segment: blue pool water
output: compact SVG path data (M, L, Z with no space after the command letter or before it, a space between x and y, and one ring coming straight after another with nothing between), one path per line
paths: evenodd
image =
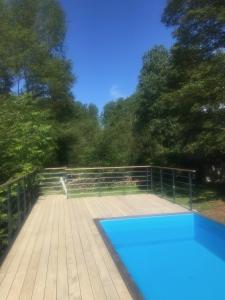
M144 299L155 300L225 300L225 226L210 220L199 215L190 213L191 214L181 214L171 215L104 220L100 221L100 225L126 268L130 276L135 283L142 295Z

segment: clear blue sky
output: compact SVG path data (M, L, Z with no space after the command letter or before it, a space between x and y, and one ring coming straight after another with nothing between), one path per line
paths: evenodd
M162 44L169 48L172 44L171 32L161 23L161 16L167 0L60 0L66 13L68 31L66 41L66 49L67 55L73 62L74 73L77 75L77 83L74 85L73 92L77 100L87 103L95 103L101 111L105 103L121 96L128 96L134 92L137 84L138 76L142 63L142 57L145 51L157 44Z

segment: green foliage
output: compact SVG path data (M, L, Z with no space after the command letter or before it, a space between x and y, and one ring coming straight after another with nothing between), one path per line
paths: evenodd
M136 104L135 97L131 97L127 99L119 99L116 101L109 102L104 108L104 111L102 115L102 123L103 127L97 151L99 159L101 165L128 165L133 163L135 155L134 148L134 144L135 142L133 132L134 119L134 115Z
M41 0L37 1L31 0L14 0L6 1L0 0L0 6L2 9L0 13L1 19L1 26L0 31L1 35L0 46L0 77L2 77L0 81L0 86L3 93L15 90L15 84L17 87L17 92L20 93L25 91L30 92L34 96L51 98L52 100L61 99L68 97L74 78L71 72L71 62L65 59L63 51L63 46L65 34L65 17L61 7L57 0Z
M99 133L100 127L99 129L98 112L96 106L92 105L85 106L78 102L72 102L70 109L70 117L63 120L58 127L57 138L59 147L57 152L58 160L61 165L84 166L97 164L96 150L98 141Z
M16 173L20 173L32 170L34 167L38 167L44 165L50 162L54 156L54 151L56 146L54 140L54 131L50 119L50 115L48 110L44 110L40 107L40 103L37 101L34 102L32 98L28 95L24 95L20 97L0 98L0 117L1 121L0 126L0 178L8 178Z
M140 73L138 87L134 95L136 104L132 112L133 123L131 127L128 122L124 122L123 132L127 130L132 138L132 143L127 143L128 147L135 154L132 158L132 163L150 163L195 168L199 170L203 178L209 175L212 180L224 180L222 175L225 170L224 160L225 156L225 120L224 116L225 104L225 94L224 90L225 78L225 56L224 52L225 42L225 1L196 1L170 0L163 15L163 21L169 26L173 26L176 41L170 52L162 46L157 46L150 50L144 55L142 68ZM115 114L116 103L106 106L105 112L111 131L104 139L111 135L103 148L110 152L105 156L110 157L110 161L115 161L115 154L118 148L116 146L120 135L117 122L112 123ZM126 155L128 150L120 147L120 156ZM127 98L125 102L130 103ZM123 119L121 115L119 120Z
M213 55L216 51L225 47L225 16L224 9L225 5L223 0L188 0L190 1L182 0L169 0L162 19L165 24L169 26L173 26L175 28L174 35L176 37L178 45L184 48L195 48L205 55Z
M31 168L48 164L85 166L92 165L124 165L142 163L163 164L194 168L198 168L205 177L209 174L215 180L225 180L221 175L225 169L225 120L224 116L225 104L225 52L225 3L221 0L189 0L168 0L162 19L167 26L172 26L174 30L175 45L169 50L162 46L155 46L144 55L137 88L134 94L127 98L109 102L104 108L100 119L95 105L86 106L74 100L71 91L71 87L75 79L72 73L71 62L64 57L64 41L66 30L64 13L58 0L0 0L0 96L0 119L0 179L5 179L14 174Z
M209 173L214 169L217 174L216 178L220 178L221 172L224 167L223 161L225 152L224 110L225 101L224 86L225 79L224 74L224 69L225 55L223 50L225 45L225 17L224 13L225 5L224 1L178 1L174 0L169 2L165 10L163 20L168 26L173 26L176 39L176 43L172 50L172 70L169 81L168 88L168 92L164 96L164 100L171 108L171 114L176 118L176 137L177 141L174 153L184 164L199 168L205 173ZM176 85L173 83L176 79Z
M77 123L72 112L77 109L72 97L70 89L74 80L71 69L71 63L65 58L63 47L66 30L64 13L58 1L54 0L12 0L6 1L0 0L0 16L1 20L0 33L0 102L1 109L0 116L1 121L0 128L0 141L1 145L0 154L1 169L0 174L0 179L5 180L10 176L36 166L43 166L47 164L58 164L57 157L57 152L64 151L60 149L59 136L60 129L65 127L65 122L72 124Z
M171 124L171 120L167 115L167 105L161 101L161 95L167 91L168 74L170 67L169 52L164 46L156 46L145 54L143 60L143 66L140 74L137 94L138 100L138 105L136 115L137 115L135 125L135 132L138 150L138 161L144 163L165 163L165 154L167 150L167 145L172 133L173 127Z

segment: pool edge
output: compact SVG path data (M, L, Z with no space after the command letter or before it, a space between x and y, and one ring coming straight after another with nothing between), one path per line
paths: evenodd
M197 211L193 210L189 211L179 212L150 214L146 214L127 216L101 217L103 218L93 218L94 223L103 240L105 245L123 280L133 300L143 300L145 299L141 291L129 273L125 265L117 252L100 223L102 221L118 220L125 219L144 218L162 216L188 215L192 214L192 215L201 217L207 220L215 223L221 225L225 225L224 223L211 218Z
M112 259L116 266L116 267L120 274L131 296L134 300L144 300L142 293L135 282L132 278L127 269L127 268L116 251L110 240L104 230L100 223L100 222L105 220L128 219L145 217L164 216L172 215L193 214L193 211L187 211L183 212L165 213L135 215L129 216L118 216L112 217L94 218L93 220L96 227L101 236L106 247L109 252Z
M101 236L106 247L109 252L112 259L128 290L133 300L144 300L144 298L140 290L128 272L126 267L117 253L110 240L107 236L104 230L100 224L100 221L104 220L115 219L117 218L93 218L94 222Z

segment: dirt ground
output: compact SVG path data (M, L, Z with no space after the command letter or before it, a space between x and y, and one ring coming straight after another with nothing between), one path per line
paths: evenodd
M221 200L216 200L214 204L210 209L208 209L201 211L201 213L209 217L219 221L225 223L225 202Z

